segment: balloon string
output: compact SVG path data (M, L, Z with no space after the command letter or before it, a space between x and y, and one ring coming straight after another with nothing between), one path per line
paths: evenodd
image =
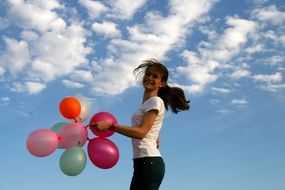
M79 122L75 119L77 118L74 118L75 123Z
M85 126L86 129L86 131L89 126L89 124ZM87 140L90 141L90 139L87 135Z

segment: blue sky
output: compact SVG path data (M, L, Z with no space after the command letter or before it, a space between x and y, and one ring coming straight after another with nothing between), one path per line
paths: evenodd
M108 170L102 170L96 167L88 160L85 170L77 176L69 177L62 173L59 167L59 159L63 151L59 149L48 157L38 158L30 155L25 146L28 135L34 130L41 128L50 128L58 122L66 121L60 114L58 108L59 103L64 97L81 94L87 97L92 105L90 116L100 111L108 111L114 114L120 123L130 124L130 117L141 102L142 88L136 82L132 71L143 59L156 58L166 65L170 71L169 85L182 87L191 101L191 110L175 115L167 112L161 136L161 150L166 163L166 174L161 189L194 190L285 190L285 161L284 145L285 125L285 84L284 80L285 66L285 2L280 0L227 0L183 0L153 1L139 0L95 1L83 0L75 1L5 0L0 2L0 120L2 149L0 159L0 189L13 190L46 189L63 189L76 190L80 188L89 189L128 189L132 171L131 148L130 139L116 134L110 137L120 150L120 159L116 166ZM89 137L94 137L90 131Z

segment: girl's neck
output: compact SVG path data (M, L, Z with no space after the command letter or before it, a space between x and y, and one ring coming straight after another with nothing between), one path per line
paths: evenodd
M149 91L145 90L143 96L143 101L141 102L144 102L151 97L157 96L158 94L158 92L156 91Z

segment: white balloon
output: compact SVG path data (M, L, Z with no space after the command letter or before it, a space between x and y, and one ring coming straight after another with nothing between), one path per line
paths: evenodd
M87 97L86 97L82 95L75 95L77 96L73 96L80 102L81 106L81 111L79 115L76 119L76 121L81 122L85 121L89 116L91 107L91 104Z

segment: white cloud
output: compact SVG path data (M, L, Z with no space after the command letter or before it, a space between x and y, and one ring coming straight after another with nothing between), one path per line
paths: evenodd
M118 19L131 19L138 10L140 8L146 3L146 0L138 0L134 1L124 0L118 0L114 1L109 1L111 9L107 16Z
M209 41L217 39L217 37L219 34L218 35L217 31L214 30L216 29L209 26L207 26L201 25L200 27L199 25L199 30L201 33L206 35ZM209 45L210 44L204 41L199 43L202 44L204 43Z
M11 38L5 37L6 47L0 58L0 65L4 70L9 69L14 79L14 83L7 84L14 91L26 91L31 94L37 93L44 89L46 83L60 76L68 75L81 66L86 66L88 62L86 55L91 52L91 48L86 46L86 40L88 35L91 35L83 27L83 23L71 19L67 25L64 19L54 10L64 8L64 6L53 0L49 1L15 1L11 0L7 11L8 17L13 23L17 27L21 30L20 34L21 40L16 40ZM15 79L22 79L18 82L15 82ZM7 79L10 77L6 75Z
M224 88L220 88L212 87L211 90L215 93L228 94L232 92L232 90Z
M25 30L21 32L21 36L23 40L31 42L34 42L38 40L39 39L39 35L35 32L30 30Z
M12 75L16 75L18 72L23 70L25 66L29 63L30 57L29 50L27 42L23 41L17 41L13 39L5 37L4 38L4 39L6 43L6 48L5 53L0 56L0 66L5 69L8 68Z
M9 102L10 100L10 98L8 97L1 97L0 100L3 102Z
M117 25L115 23L111 22L103 21L105 22L100 23L96 22L92 24L92 30L107 37L117 37L121 36L121 34L119 30L117 29Z
M32 94L36 94L42 91L46 86L44 84L37 82L25 82L26 87L29 93Z
M214 63L209 61L209 64L207 64L207 61L203 61L201 57L196 53L185 50L182 55L186 60L188 63L188 67L177 67L177 71L182 74L186 75L187 78L192 82L201 87L196 89L201 91L193 91L190 93L197 93L201 92L204 88L205 85L209 83L214 82L217 78L217 76L212 73L213 71L217 66L214 64L211 65L210 63Z
M217 99L211 99L210 101L211 105L216 105L220 103L221 103L221 101Z
M263 35L264 37L270 40L277 41L278 39L279 41L278 36L275 31L268 29L270 30L265 31Z
M177 68L177 71L183 74L188 78L190 83L194 83L195 85L200 87L195 89L201 91L193 91L189 93L197 93L202 92L206 85L211 83L217 80L219 76L215 71L218 69L229 68L228 63L231 59L242 51L242 48L248 41L249 36L254 33L257 29L257 25L253 21L232 17L227 17L226 23L229 27L219 36L218 35L216 39L212 37L208 38L214 41L207 43L203 42L199 45L198 52L196 52L185 50L182 54L188 65L186 66L181 66ZM235 73L233 77L239 77L244 76L250 74L244 71L243 73Z
M270 66L281 65L284 61L285 63L285 56L275 55L276 56L269 57L264 60L265 64L272 65Z
M281 72L277 72L273 74L259 74L253 75L253 79L257 81L262 83L261 85L260 83L260 88L266 91L276 92L281 90L285 89L285 85L283 82L282 84L283 77Z
M257 26L257 24L255 22L248 20L237 18L232 17L228 17L226 23L228 24L229 28L225 30L223 35L218 41L220 47L228 49L234 52L234 51L239 50L239 48L247 42L248 36L249 34L254 32L256 30Z
M266 91L275 92L277 92L285 89L285 84L277 84L268 83L260 85L260 88Z
M279 72L274 73L276 74L257 74L252 77L257 81L265 82L269 83L280 82L282 81L282 74Z
M265 21L271 24L272 23L277 25L281 25L281 24L285 23L285 12L280 12L275 5L270 5L272 6L262 8L260 9L256 9L252 12L252 16L258 20L263 21Z
M32 95L35 94L36 94L42 91L46 86L43 84L39 82L23 82L25 83L14 82L10 88L11 91L20 92L27 92Z
M251 47L246 48L245 51L249 54L251 54L264 51L265 47L263 44L257 44Z
M216 0L209 0L211 1L202 0L198 1L194 0L170 0L169 5L170 3L170 10L172 15L176 15L180 18L179 21L182 22L182 25L186 24L192 21L200 22L196 19L198 18L200 19L202 18L201 16L211 9L212 5L218 1Z
M85 56L92 50L87 47L86 48L84 44L86 40L85 37L86 34L81 26L75 23L65 29L65 34L63 35L59 33L53 32L48 32L44 33L35 41L30 41L31 62L29 68L27 72L27 76L28 80L42 81L46 83L57 78L59 76L67 75L71 73L78 67L87 64L87 59Z
M127 57L124 61L124 58L120 58L119 60L115 60L110 58L102 59L97 62L101 65L104 65L100 71L94 73L93 85L92 90L98 94L104 95L108 94L110 95L114 95L119 94L125 91L128 87L133 86L135 85L135 81L132 72L134 68L133 65L137 63L138 62L131 62L130 60L135 58L133 58Z
M223 109L218 109L217 112L223 114L229 114L234 112L230 110L225 108Z
M54 73L55 73L57 69L50 64L48 63L37 59L33 62L31 67L32 71L30 73L30 77L35 79L38 80L46 81L47 82L53 79L54 77Z
M4 74L5 70L0 66L0 76Z
M0 105L8 105L10 102L10 98L8 97L0 97Z
M231 105L232 104L240 106L243 106L249 103L248 102L246 99L234 99L231 101Z
M83 88L84 86L84 85L78 82L70 81L72 80L65 80L67 79L63 80L62 82L66 87L73 88Z
M234 72L229 75L234 79L238 79L246 77L249 77L251 73L250 71L244 68L241 68L234 71Z
M97 18L99 15L107 11L108 9L103 3L99 1L89 0L79 0L79 3L88 10L88 13L91 19Z
M47 80L51 80L58 76L65 75L71 73L77 66L83 65L87 63L86 55L92 50L84 45L86 40L85 35L84 29L78 24L74 23L74 24L65 29L65 34L52 33L48 32L42 35L37 42L31 43L31 47L33 52L34 61L32 69L33 74L38 76L41 80L45 80L41 75L37 75L38 72L45 73L50 76ZM41 62L47 65L43 67L36 67L38 59ZM45 69L48 68L48 70Z
M91 71L87 70L76 70L72 72L70 76L73 79L77 81L89 82L90 84L93 80L93 76Z
M60 31L66 27L66 24L64 20L58 17L56 13L52 11L53 9L58 8L62 8L62 6L55 0L48 1L44 2L36 1L11 0L9 0L10 8L8 11L8 16L11 21L25 29L32 28L42 32L49 30L56 31Z
M267 48L271 46L271 48L278 48L279 44L283 49L285 46L285 37L284 32L285 34L285 28L282 26L267 26L259 35L260 38L263 38L259 41L264 40L262 41L267 42L266 47L267 45ZM266 51L270 51L270 49L267 49L268 50ZM271 28L274 27L274 30Z

